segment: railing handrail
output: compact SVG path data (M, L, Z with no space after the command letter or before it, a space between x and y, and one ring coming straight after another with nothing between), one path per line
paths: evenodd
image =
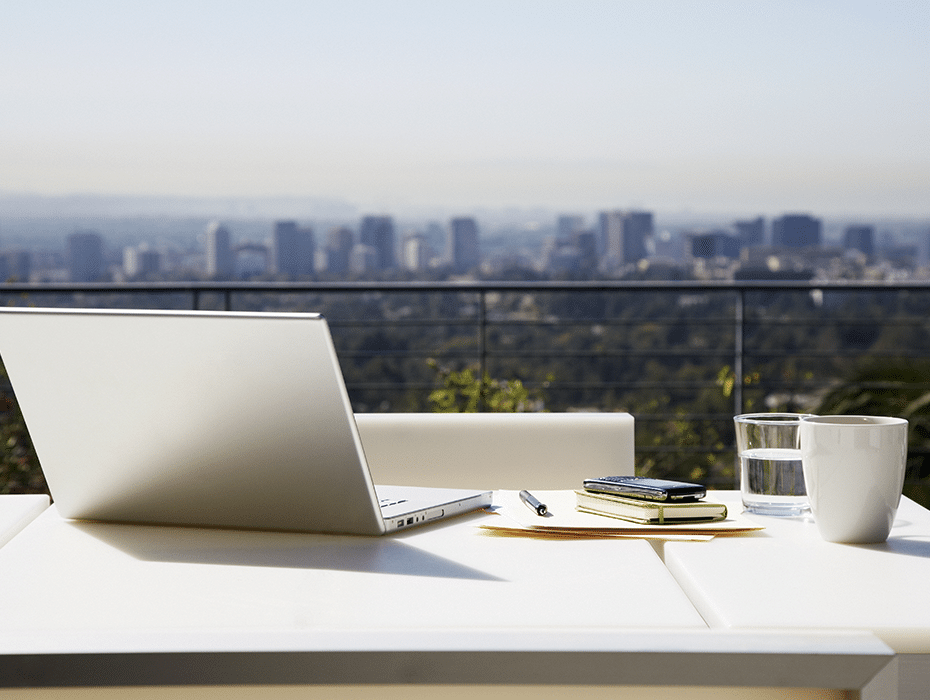
M930 290L930 280L814 280L804 281L782 280L710 280L576 280L498 281L473 280L459 281L255 281L218 280L214 281L94 282L81 283L69 282L12 282L0 283L0 292L67 293L104 293L127 292L131 293L174 292L255 292L308 291L350 292L373 291L407 292L428 291L432 292L533 291L605 291L653 289L675 291L757 291L768 290L801 291L829 290L842 291L875 291Z

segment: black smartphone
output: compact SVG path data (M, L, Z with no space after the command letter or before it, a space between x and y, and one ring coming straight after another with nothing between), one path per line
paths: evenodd
M685 502L699 500L706 495L706 488L702 485L693 483L634 476L609 476L598 478L587 479L583 482L585 490L659 502Z

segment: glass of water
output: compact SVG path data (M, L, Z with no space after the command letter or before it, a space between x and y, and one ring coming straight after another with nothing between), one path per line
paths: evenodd
M808 414L784 413L755 413L739 415L734 418L741 480L741 493L743 505L747 511L763 515L796 516L809 512L810 507L803 476L799 438L801 418Z

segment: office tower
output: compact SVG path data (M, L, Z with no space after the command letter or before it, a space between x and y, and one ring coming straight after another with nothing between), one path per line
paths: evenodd
M566 239L557 234L547 237L544 243L542 253L542 268L553 274L578 273L588 273L596 269L598 261L596 240L597 236L596 231L575 229Z
M653 214L649 212L631 212L626 213L623 222L623 262L627 264L636 263L647 257L647 241L653 234Z
M161 271L161 256L159 252L150 249L144 245L136 247L130 247L124 248L123 255L123 266L124 272L128 278L138 278L156 275Z
M580 266L579 252L575 247L562 240L556 235L547 236L543 246L542 257L543 268L551 274L557 274L576 273Z
M428 266L433 253L424 234L417 232L410 232L404 236L402 251L402 261L405 268L412 271L420 271L425 270Z
M869 257L874 256L874 227L865 225L854 225L846 227L844 234L844 240L843 245L846 250L857 250Z
M69 275L72 282L91 282L99 280L105 271L103 252L103 244L101 236L95 232L87 231L79 231L70 235L67 240L67 250Z
M599 223L598 254L604 257L608 266L614 266L619 264L621 260L623 216L623 211L600 212L598 219Z
M206 233L206 269L208 277L231 277L235 271L235 255L231 245L230 233L227 228L223 226L218 222L212 222L208 227Z
M599 216L600 237L604 250L605 261L608 267L634 264L647 257L647 240L653 235L653 214L649 212L625 211L601 212Z
M333 274L346 274L350 269L350 257L354 242L354 234L350 229L343 227L338 227L330 230L327 236L326 253L326 270Z
M582 272L589 272L594 270L597 266L598 257L597 252L597 236L595 232L590 230L575 229L571 237L572 246L578 251L579 259L579 266Z
M448 238L448 227L437 221L430 221L424 226L423 233L434 254L439 250L446 251Z
M386 270L393 269L396 265L394 243L394 227L392 218L388 216L364 216L361 222L360 233L360 244L374 248L376 255L376 261L375 270Z
M263 243L251 242L243 242L233 248L233 258L236 276L242 279L247 279L267 274L273 271L273 260L269 246Z
M312 275L314 271L315 240L313 231L310 227L304 228L299 227L295 221L277 221L274 226L273 239L274 268L277 273L294 279Z
M360 275L379 270L380 258L378 251L372 246L361 243L357 243L353 247L350 254L350 270L353 274Z
M740 254L740 242L739 238L724 231L713 231L704 233L695 233L690 235L690 251L693 258L711 259L721 257L736 259Z
M741 248L757 247L765 244L765 220L761 217L751 220L734 221L734 227L736 231L738 242Z
M31 254L26 251L13 251L0 254L0 283L5 282L29 282L31 274Z
M820 220L807 215L789 214L772 220L772 245L778 247L798 248L813 247L820 247L822 225Z
M469 217L452 218L449 229L449 242L448 247L450 263L454 271L465 272L477 268L479 264L478 230L475 220Z

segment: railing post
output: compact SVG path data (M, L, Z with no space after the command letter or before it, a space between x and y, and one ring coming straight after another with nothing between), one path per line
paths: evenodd
M743 394L744 382L744 352L745 330L745 288L739 288L736 295L734 314L735 318L734 339L734 373L733 406L734 415L744 414L744 398ZM734 468L733 489L740 489L741 472L736 447L734 434Z
M479 386L484 387L484 378L487 368L486 325L487 327L486 289L479 289L478 345L479 363L479 377L478 375ZM485 401L484 392L482 391L479 396L479 411L484 411L486 406Z
M744 359L745 321L745 297L746 291L743 287L737 290L735 306L734 351L734 387L733 391L734 405L734 415L738 415L744 412L743 396L744 378Z

